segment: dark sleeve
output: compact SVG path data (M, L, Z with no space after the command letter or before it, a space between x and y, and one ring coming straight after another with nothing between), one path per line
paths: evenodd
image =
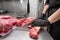
M45 5L48 5L49 4L49 0L46 0Z

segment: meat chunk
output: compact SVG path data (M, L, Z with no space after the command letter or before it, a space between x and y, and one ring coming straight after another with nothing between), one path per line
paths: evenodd
M27 19L23 22L22 26L24 26L24 25L32 23L35 18L33 17L30 17L26 18Z
M9 19L14 18L12 16L8 15L0 15L0 19Z
M32 39L38 39L39 34L41 31L40 32L40 27L33 27L31 30L30 28L29 35Z
M17 20L17 24L15 25L19 26L23 26L22 25L26 19L27 18L20 18L22 19Z

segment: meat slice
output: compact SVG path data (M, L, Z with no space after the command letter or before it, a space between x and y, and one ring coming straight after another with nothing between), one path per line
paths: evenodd
M28 26L26 27L30 29L34 28L30 25Z
M29 35L32 39L38 39L39 34L41 31L40 32L40 27L33 27L31 30L30 28Z
M0 19L0 33L4 34L5 33L9 32L13 27L13 26L12 22L9 21L4 19Z
M9 19L14 18L12 16L8 15L0 15L0 19Z
M22 25L26 19L27 18L20 18L22 19L18 19L16 25L18 26L22 26Z
M2 34L3 25L0 21L0 34Z
M33 17L30 17L26 18L27 19L23 22L22 26L24 26L24 25L32 23L35 18Z
M11 26L15 26L17 22L18 19L7 19L7 21L8 21L13 25Z
M17 24L17 26L23 26L27 24L29 24L36 18L32 17L27 17L29 18L24 18L18 19Z

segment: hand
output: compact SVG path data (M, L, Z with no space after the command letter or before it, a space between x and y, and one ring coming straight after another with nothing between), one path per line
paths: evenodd
M44 13L40 13L42 14L37 17L40 19L44 19L45 15L46 16Z
M34 26L38 26L42 27L50 25L50 22L48 20L36 19L30 24L34 27Z

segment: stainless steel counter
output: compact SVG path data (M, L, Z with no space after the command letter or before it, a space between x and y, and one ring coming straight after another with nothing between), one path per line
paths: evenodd
M22 30L25 28L17 28L15 29L8 35L4 37L0 37L0 40L33 40L35 39L31 39L29 36L29 32L26 30ZM38 40L53 40L51 36L50 36L48 32L44 31L42 31Z

